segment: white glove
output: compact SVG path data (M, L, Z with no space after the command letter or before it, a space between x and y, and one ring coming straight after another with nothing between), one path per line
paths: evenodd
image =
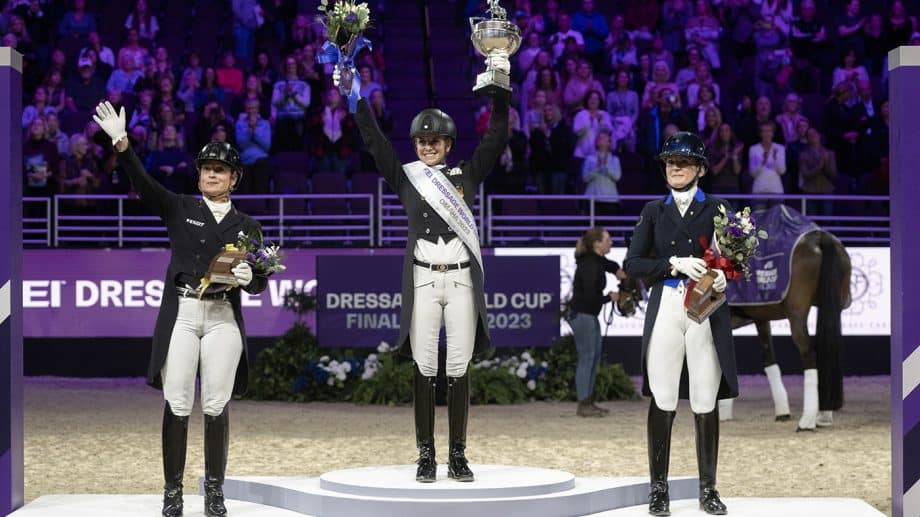
M335 66L332 76L333 84L339 91L342 95L347 97L350 93L353 84L354 78L353 74L347 69L343 72L339 66Z
M332 76L333 82L334 87L339 87L341 80L341 74L340 70L338 66L337 65L334 69Z
M99 102L96 108L96 114L92 117L100 127L112 140L113 145L123 138L127 136L126 129L126 117L123 105L117 113L109 101Z
M249 262L240 262L238 265L231 269L231 271L241 287L245 287L249 285L253 277L253 272Z
M696 257L671 257L669 260L672 270L672 274L676 274L673 272L681 273L695 281L699 281L708 269L704 260Z
M725 292L727 285L727 280L723 271L716 269L716 277L713 283L713 288L715 292L720 293Z
M498 55L490 56L489 61L490 59L489 67L495 69L499 70L506 74L510 74L511 66L509 58L505 55L500 54Z

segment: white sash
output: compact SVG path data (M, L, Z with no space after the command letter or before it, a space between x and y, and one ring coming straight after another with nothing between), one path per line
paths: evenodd
M482 261L478 231L474 216L463 198L450 181L446 181L444 175L427 166L422 161L416 161L402 166L413 186L431 207L449 226L458 236L468 249L479 264L480 270L484 272Z

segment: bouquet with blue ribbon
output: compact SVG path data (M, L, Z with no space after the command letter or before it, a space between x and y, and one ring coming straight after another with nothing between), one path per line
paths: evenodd
M354 58L364 48L371 49L371 42L364 37L362 32L370 26L370 12L366 3L357 3L353 0L331 0L322 0L317 10L321 13L316 20L325 27L327 32L327 40L316 57L317 62L323 64L335 62L336 68L343 80L342 84L348 89L344 92L348 100L350 113L355 113L361 85L360 77L355 68ZM348 79L352 82L348 88Z

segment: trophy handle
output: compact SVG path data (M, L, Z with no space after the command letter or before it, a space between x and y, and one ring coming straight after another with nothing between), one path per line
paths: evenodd
M481 17L471 17L467 20L469 21L471 33L475 31L475 24L476 22L489 20L489 18Z

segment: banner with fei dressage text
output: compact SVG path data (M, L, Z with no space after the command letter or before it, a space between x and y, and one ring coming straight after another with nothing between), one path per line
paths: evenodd
M400 326L402 271L402 256L319 256L317 262L318 288L317 337L322 346L359 347L376 347L383 341L393 344L398 337ZM504 257L484 256L488 324L494 345L513 347L549 346L558 335L559 323L559 258L555 256L529 257Z

